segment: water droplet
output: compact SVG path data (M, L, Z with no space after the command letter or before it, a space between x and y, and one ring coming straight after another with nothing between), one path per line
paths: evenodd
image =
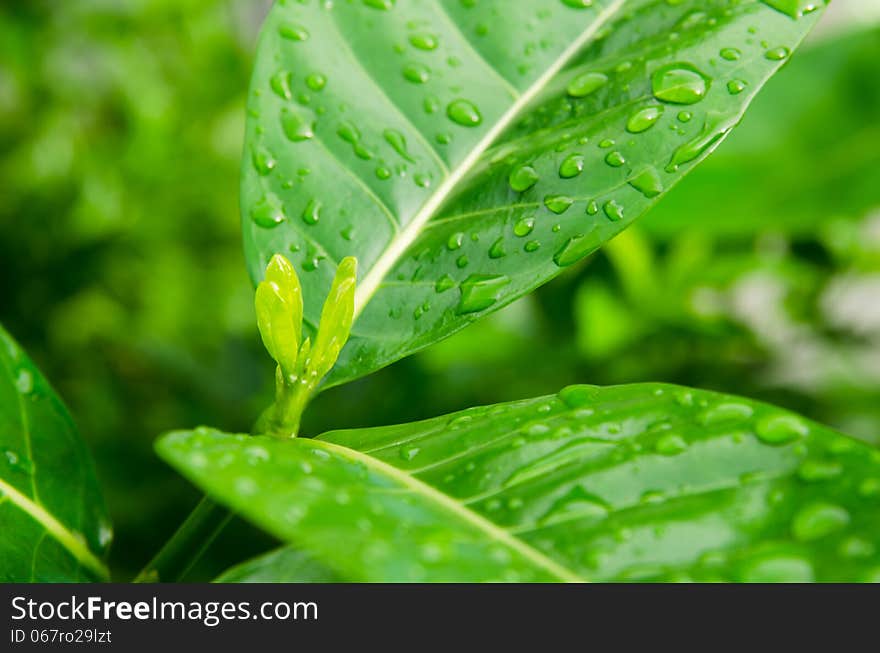
M806 423L796 416L782 414L768 416L759 420L755 426L756 435L764 443L774 445L784 444L803 437L810 431Z
M663 185L659 175L656 169L652 167L648 167L642 171L628 182L631 186L647 198L653 198L663 192Z
M599 211L598 203L594 200L592 200L587 203L585 211L589 215L595 215Z
M739 59L741 55L741 51L736 48L729 47L725 48L722 48L719 53L722 59L729 61L735 61Z
M624 216L624 207L614 200L608 200L603 206L603 210L608 219L614 221L620 221Z
M540 247L540 242L534 240L526 243L523 248L525 252L530 253L537 251Z
M769 50L765 52L765 58L772 61L780 61L786 59L790 54L790 50L785 47L777 47Z
M261 227L268 228L273 228L285 220L285 215L283 205L280 199L272 193L268 193L259 202L255 204L251 210L251 217L254 223Z
M458 313L470 313L484 310L496 303L501 289L510 283L510 279L502 275L483 275L473 274L461 283L461 298L458 308Z
M651 128L663 114L664 109L660 106L651 106L642 109L631 116L628 121L626 127L627 131L634 133L641 133Z
M262 147L255 147L252 151L252 162L255 170L262 176L268 175L276 167L277 162L273 155L266 149Z
M815 460L807 460L800 465L797 472L800 479L808 482L824 481L840 475L843 469L841 464L833 461Z
M625 163L625 159L621 153L617 151L614 151L607 154L605 158L606 164L613 167L620 167Z
M495 259L503 258L507 253L505 247L505 241L503 237L499 237L492 245L489 250L488 254L490 258Z
M743 422L749 419L753 415L753 411L752 407L746 404L731 402L724 402L710 408L701 414L698 418L699 423L705 426L709 426L729 422Z
M662 67L656 70L652 76L652 87L654 96L661 100L676 104L693 104L700 101L705 95L709 86L709 79L693 66L685 63L674 63Z
M393 8L396 0L363 0L363 3L367 6L375 9L384 10L389 10Z
M290 140L296 142L304 141L313 138L314 134L314 120L310 117L285 107L281 112L281 125L286 137Z
M410 162L415 162L408 152L406 140L403 134L393 129L387 129L383 132L383 136L386 141L401 157Z
M407 446L400 449L399 453L401 458L406 461L411 461L418 455L420 451L420 447L416 446Z
M763 556L752 561L743 569L741 580L748 583L805 583L814 581L814 573L813 568L809 560L794 554L774 554Z
M460 232L448 236L450 237L447 240L446 246L448 250L453 251L458 249L462 246L464 238L464 234Z
M586 491L581 486L577 486L553 504L547 512L538 519L539 523L544 526L575 519L579 521L604 519L609 514L609 508L602 500Z
M594 92L603 86L608 82L608 77L604 74L596 72L589 72L577 76L567 85L567 93L572 97L579 98L584 97Z
M673 154L665 170L670 173L677 171L682 164L692 161L707 151L719 142L722 137L732 129L734 122L734 118L717 112L710 112L707 116L702 130L696 137L677 148Z
M660 437L655 444L655 451L662 455L669 456L678 454L686 450L688 445L682 436L670 433Z
M517 192L523 192L533 187L539 180L539 176L536 170L531 165L522 165L513 169L510 173L508 180L510 187Z
M281 98L287 100L291 99L292 95L291 87L292 81L292 74L288 71L280 70L273 75L270 79L270 86L275 93Z
M309 37L309 33L304 26L295 24L285 23L279 26L278 31L279 34L282 38L293 41L306 41Z
M382 180L386 180L391 177L391 172L387 167L381 166L376 168L375 173L378 178Z
M428 67L422 64L416 63L409 63L403 67L402 73L405 79L413 83L420 84L426 83L430 77L430 71Z
M319 73L312 73L306 77L306 85L312 90L317 92L322 90L326 85L326 78L323 74Z
M806 506L797 513L792 522L792 533L797 540L804 542L819 539L845 528L851 519L848 512L840 506L826 502L816 502Z
M460 269L464 269L469 263L469 258L465 255L461 255L456 260L456 266Z
M765 4L795 19L799 18L816 10L820 6L816 0L762 0Z
M16 377L15 384L18 393L24 395L32 392L34 386L32 373L26 369L20 369Z
M603 149L606 149L612 147L615 143L616 142L612 139L603 139L603 140L599 142L598 146Z
M524 237L530 234L534 227L534 218L521 218L514 226L513 230L515 235L519 237Z
M554 256L554 261L558 267L565 267L575 263L594 251L598 248L598 244L597 239L590 234L585 235L576 235L572 237L558 250Z
M743 91L746 87L746 83L741 80L730 80L727 84L727 88L728 92L732 95L737 95Z
M598 388L593 385L578 384L580 385L569 385L559 391L559 397L565 405L571 408L582 408L596 403L596 395Z
M436 49L438 46L438 39L434 34L428 33L419 33L411 36L409 42L415 47L422 50L429 51Z
M562 0L563 4L569 7L579 9L588 8L593 5L593 0Z
M678 120L683 123L688 123L692 119L693 115L690 111L680 111L677 115Z
M301 216L304 222L309 225L313 225L317 224L320 218L320 212L323 204L317 199L311 199L307 204Z
M584 157L579 154L572 154L565 159L560 166L559 171L559 176L566 179L576 177L583 171L584 165Z
M549 210L556 214L562 214L571 206L574 200L570 197L562 195L549 195L544 197L544 204Z
M474 127L478 125L482 122L482 117L478 109L472 102L462 99L456 99L447 106L447 115L454 123L467 127Z
M442 293L452 288L456 285L454 279L450 275L446 274L437 280L434 286L435 291L438 293Z

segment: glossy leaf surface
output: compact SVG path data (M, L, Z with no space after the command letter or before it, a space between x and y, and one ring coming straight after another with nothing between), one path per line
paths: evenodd
M112 534L96 479L92 460L64 406L37 369L4 329L0 326L0 579L4 582L63 582L107 579L107 572L102 560Z
M338 261L349 255L359 258L354 332L328 382L334 384L363 375L432 343L535 288L606 242L654 204L659 196L722 141L763 83L785 62L821 12L798 16L756 0L596 0L592 3L530 0L518 3L516 12L503 0L481 3L369 0L361 2L279 2L265 22L252 81L242 186L242 211L246 253L252 276L258 280L273 253L288 255L302 273L306 320L314 326Z
M547 580L848 581L876 579L880 569L880 452L781 409L734 397L668 385L646 384L614 387L572 386L556 395L469 410L421 422L381 428L331 432L315 440L279 440L226 435L209 429L171 434L159 442L160 454L211 495L352 580Z
M225 571L213 582L224 583L272 583L319 582L340 582L344 580L328 568L315 560L312 556L289 547L283 547L239 564Z

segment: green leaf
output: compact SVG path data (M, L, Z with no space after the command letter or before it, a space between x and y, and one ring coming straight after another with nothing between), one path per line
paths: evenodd
M340 582L342 579L330 569L316 561L312 556L289 547L283 547L244 562L229 569L216 578L214 582L223 583L251 583Z
M160 455L212 496L349 579L377 581L598 580L851 581L876 579L880 573L880 451L783 410L748 400L661 383L606 387L570 386L557 395L478 408L412 424L328 433L315 440L233 436L206 429L167 435L158 444Z
M263 28L251 86L242 187L243 230L249 269L256 280L274 253L294 254L294 265L303 271L306 320L314 327L338 260L356 255L360 268L352 336L327 382L332 385L363 375L439 340L530 291L599 247L651 207L660 195L720 143L765 81L783 64L822 11L797 18L757 0L596 0L589 6L564 1L522 0L512 12L507 2L277 2Z
M109 573L102 561L112 534L90 456L64 406L37 369L4 329L0 329L0 458L0 582L53 582L105 580Z

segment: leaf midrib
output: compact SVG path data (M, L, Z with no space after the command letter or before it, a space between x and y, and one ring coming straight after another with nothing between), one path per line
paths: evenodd
M83 566L95 573L101 580L109 578L108 570L101 560L77 537L41 505L33 501L4 480L0 478L0 495L6 498L20 510L37 522L43 529L57 541Z
M358 318L394 265L416 239L426 224L485 152L533 99L556 75L574 55L578 53L619 10L627 0L614 0L611 4L599 13L594 22L576 39L566 49L524 93L518 97L510 107L436 190L408 224L397 234L358 285L355 296L354 319Z
M587 582L583 578L549 558L509 532L464 506L450 497L407 473L359 451L323 440L311 439L310 444L323 448L336 455L364 465L383 475L391 478L415 493L449 511L485 533L490 540L501 543L520 554L538 567L565 582Z

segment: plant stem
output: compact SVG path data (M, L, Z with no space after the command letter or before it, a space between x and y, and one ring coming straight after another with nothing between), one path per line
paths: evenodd
M204 497L171 538L135 578L133 582L139 583L162 582L172 582L180 580L193 566L227 523L233 516L229 510Z

